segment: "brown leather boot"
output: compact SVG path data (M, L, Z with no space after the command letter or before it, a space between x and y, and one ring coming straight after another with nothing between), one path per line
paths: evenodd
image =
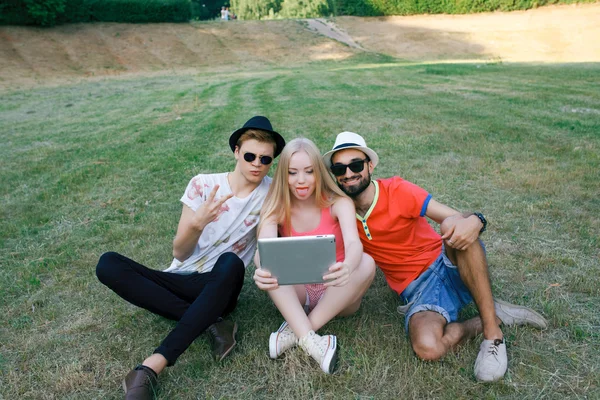
M217 361L220 361L227 356L236 345L235 335L238 327L236 322L219 319L218 321L208 327L207 329L211 342L213 355Z
M125 399L128 400L153 400L157 387L157 375L151 368L139 365L136 368L128 373L123 382L123 388L126 394Z

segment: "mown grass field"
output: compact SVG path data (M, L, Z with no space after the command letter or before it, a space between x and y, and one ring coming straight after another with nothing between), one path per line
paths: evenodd
M476 384L472 372L480 340L469 342L441 362L431 363L416 360L403 330L403 318L396 313L397 300L379 273L359 312L350 318L334 320L321 331L338 335L340 358L337 373L329 377L298 350L274 362L268 358L268 336L283 320L266 295L254 288L249 267L239 306L233 316L240 325L237 349L220 365L211 360L208 339L203 335L161 378L161 399L230 398L322 398L377 399L414 398L600 398L600 281L600 173L600 64L534 66L491 64L448 65L410 65L375 56L361 56L343 63L317 63L298 69L270 69L244 73L109 80L2 93L0 100L1 217L0 228L0 399L121 399L121 378L152 351L175 324L125 303L96 280L94 270L99 255L112 249L160 270L171 262L171 245L182 205L178 201L190 178L197 173L229 170L235 165L226 138L253 114L266 115L286 138L308 136L324 151L330 149L337 133L346 129L363 134L381 158L376 177L398 174L428 189L436 199L461 210L481 210L488 217L489 227L483 238L487 245L494 292L499 298L533 307L549 319L548 331L506 327L510 368L504 380L493 384Z

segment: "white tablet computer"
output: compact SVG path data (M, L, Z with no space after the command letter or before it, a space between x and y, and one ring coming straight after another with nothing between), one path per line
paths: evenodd
M336 263L335 235L319 235L317 236L305 236L258 239L258 245L261 267L271 273L273 277L277 278L279 285L318 283L324 283L323 276L328 273L329 267Z

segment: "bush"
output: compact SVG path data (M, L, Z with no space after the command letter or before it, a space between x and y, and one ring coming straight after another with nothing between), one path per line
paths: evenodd
M232 7L239 19L263 19L276 18L281 8L282 0L232 0Z
M72 0L2 0L2 4L0 4L0 24L23 25L34 25L51 26L63 20L68 3Z
M564 3L568 4L576 2L578 0L333 0L334 4L332 8L336 15L373 16L396 15L431 14L445 13L448 14L462 14L482 12L524 10L546 5L553 4ZM596 0L580 0L580 2L592 2Z
M67 0L65 10L58 20L57 24L69 23L82 22L90 22L90 10L89 5L87 0Z
M25 3L29 17L33 20L35 24L45 26L51 26L55 25L58 17L63 14L65 10L66 0L25 0Z
M183 22L191 20L191 0L1 0L5 2L0 6L0 24L31 25L51 26L57 23L65 23L99 21L114 22L132 22L136 23L151 22Z
M232 0L232 7L240 19L268 19L291 18L309 18L330 15L333 13L333 3L328 0Z
M214 19L220 16L220 11L222 6L227 6L226 0L192 0L192 10L191 12L192 18L202 20Z
M95 21L118 22L144 23L151 22L183 22L191 20L191 4L190 0L88 0L89 5L91 20Z
M327 0L283 0L279 14L280 17L287 18L307 18L318 17L331 14L330 8Z
M20 0L5 0L0 3L0 24L6 25L5 24L23 25L30 23L31 25L31 18L27 14L27 9L24 1Z
M144 23L145 22L184 22L194 18L209 19L218 17L221 6L228 5L229 0L0 0L0 24L33 25L48 26L59 23L99 21ZM306 18L332 15L377 16L445 13L447 14L462 14L500 10L504 11L523 10L550 4L585 2L593 2L597 0L231 0L231 6L240 19Z

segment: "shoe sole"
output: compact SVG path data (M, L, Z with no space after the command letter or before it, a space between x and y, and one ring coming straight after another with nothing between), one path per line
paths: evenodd
M496 382L504 378L506 376L504 375L498 375L500 376L485 377L481 377L475 376L476 381L478 382L485 383Z
M122 386L123 389L125 394L127 394L128 393L127 388L126 381L127 380L123 379ZM155 398L156 394L156 389L151 389L152 390L152 394Z
M336 336L333 336L333 340L329 345L329 349L332 350L327 352L323 361L322 366L323 371L328 374L332 374L334 370L337 363L337 340Z
M495 382L500 380L504 378L506 374L507 370L507 366L502 373L503 374L497 374L483 375L478 375L474 373L476 381L484 383L489 382Z
M220 358L217 359L219 362L223 360L233 349L236 346L237 342L235 338L238 328L237 322L234 322L233 337L233 344L222 354Z
M278 358L277 349L277 339L278 337L280 332L284 329L287 324L287 322L283 322L276 332L271 333L269 340L269 354L271 359L276 359Z
M277 351L277 337L278 339L279 332L274 332L270 334L269 345L269 354L271 359L276 359L278 358Z
M513 325L529 325L538 329L542 330L547 329L547 322L545 318L540 314L535 311L529 307L516 305L500 300L494 299L494 302L502 306L515 309L523 310L527 310L527 312L531 313L537 317L540 321L536 321L532 319L526 319L514 317L511 313L507 311L503 307L503 312L507 314L514 319L518 319L523 321L522 323L518 323Z

